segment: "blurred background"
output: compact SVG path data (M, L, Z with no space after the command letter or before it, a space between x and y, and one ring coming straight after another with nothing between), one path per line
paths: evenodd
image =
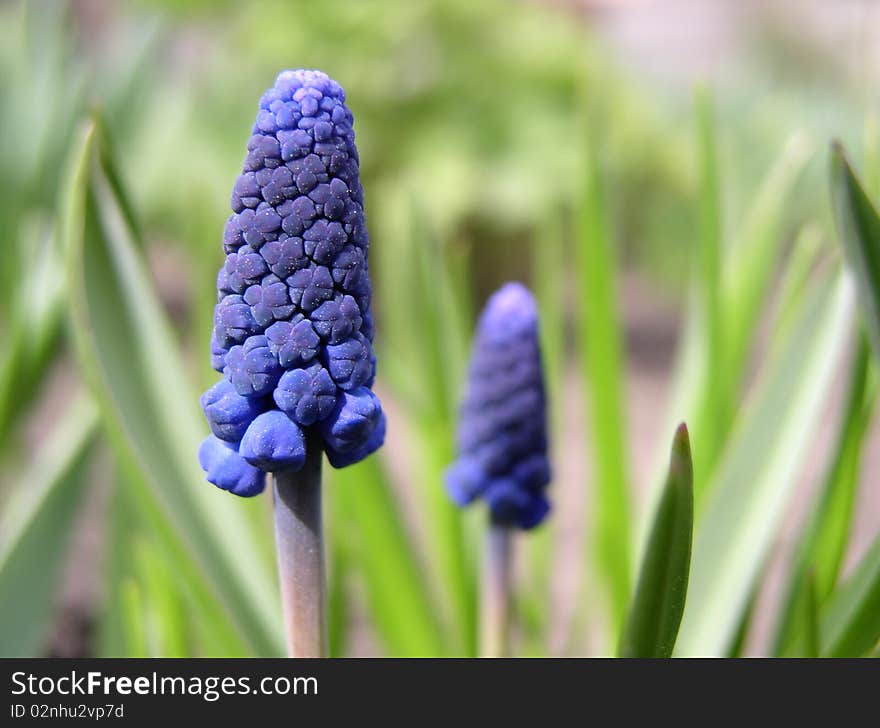
M197 500L232 499L191 475L195 519L228 547L228 571L215 576L173 501L173 472L149 469L165 452L137 436L141 390L109 416L100 372L126 366L126 325L137 351L138 316L119 322L120 349L102 353L100 319L91 358L83 329L90 310L113 310L97 289L84 291L64 247L65 190L86 119L99 113L114 184L162 311L173 325L168 344L183 369L164 375L187 381L192 403L213 380L208 348L223 223L259 98L281 68L321 68L344 85L353 112L372 244L380 394L391 418L387 445L373 463L328 476L329 519L333 642L335 654L469 654L473 648L473 591L483 513L460 514L445 503L440 474L453 455L455 409L474 319L489 293L507 280L520 279L536 290L544 318L555 452L554 515L541 531L522 538L519 652L523 654L603 654L609 652L627 586L639 533L676 422L694 411L721 434L694 439L698 478L710 483L744 426L738 415L765 382L764 369L810 288L827 289L838 257L827 187L828 143L841 138L869 182L880 177L876 162L880 5L872 0L743 2L683 0L440 0L282 1L137 0L129 3L32 0L0 3L0 246L0 528L0 655L265 654L280 650L268 498L222 508L245 515L228 528ZM765 530L734 625L743 627L741 653L768 654L789 564L838 438L854 335L841 336L822 401L767 429L769 439L806 423L786 467L791 481ZM705 271L702 242L715 235L722 274L751 293L739 340L723 315L708 329L744 352L722 418L711 412L712 388L686 373L688 325ZM864 478L880 468L880 430L872 427L858 468L842 573L862 556L880 527L880 492ZM162 366L148 345L138 361L145 371ZM234 575L266 572L259 589ZM693 400L676 398L689 383L698 391ZM82 373L90 357L99 373Z

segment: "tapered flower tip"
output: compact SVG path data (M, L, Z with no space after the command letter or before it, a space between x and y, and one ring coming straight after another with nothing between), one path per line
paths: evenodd
M277 77L274 90L283 95L290 94L294 95L301 88L312 88L319 89L323 94L337 98L341 101L345 101L345 93L342 87L324 72L314 69L292 69L281 71ZM270 97L271 91L266 96Z
M202 404L213 433L221 439L239 444L238 452L252 465L268 472L301 468L305 442L324 449L335 466L357 462L382 444L381 410L377 398L368 392L376 375L368 262L369 242L352 117L341 85L322 72L313 70L282 71L260 100L240 174L234 184L230 201L232 211L223 233L224 262L217 276L217 300L210 351L212 367L223 374L224 382L205 393Z
M268 472L299 470L304 463L306 455L305 440L302 430L285 413L278 410L270 410L257 417L246 430L239 447L240 455L250 464Z
M480 319L480 335L501 341L514 339L518 336L527 335L529 331L537 327L537 309L533 296L525 286L517 282L511 282L504 285L489 298Z
M243 497L251 497L261 493L265 486L265 472L251 465L242 458L234 445L223 441L212 435L206 438L200 446L198 453L199 462L209 482L222 489Z
M547 454L545 400L538 331L538 317L534 300L528 289L517 283L508 283L491 296L481 316L473 347L467 390L460 414L458 434L458 458L446 472L446 487L451 500L462 506L481 498L487 502L493 523L529 529L540 523L550 510L543 492L552 477Z

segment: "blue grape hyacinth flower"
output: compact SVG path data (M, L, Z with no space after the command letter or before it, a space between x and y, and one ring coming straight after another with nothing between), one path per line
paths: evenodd
M550 510L545 490L552 476L547 453L546 409L536 307L531 293L520 283L508 283L491 296L481 316L473 347L467 391L460 412L457 461L446 471L446 488L453 501L462 507L481 497L486 502L493 524L529 529L539 524Z
M310 443L320 443L334 467L343 467L365 458L383 444L386 423L379 401L371 390L376 371L368 255L369 243L352 117L341 86L321 71L283 71L261 99L242 171L233 188L230 215L222 238L226 258L217 278L218 295L210 351L212 366L225 377L202 396L201 403L212 432L199 449L199 460L210 482L237 495L252 496L264 490L266 472L300 470Z

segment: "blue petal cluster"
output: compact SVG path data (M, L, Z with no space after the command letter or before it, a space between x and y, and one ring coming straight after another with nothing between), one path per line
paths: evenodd
M339 468L361 460L381 446L385 433L385 416L371 388L377 367L372 345L371 288L367 261L369 244L351 115L341 86L321 71L283 71L261 100L241 173L235 184L223 240L226 259L217 277L218 294L211 345L211 365L225 377L200 398L212 435L202 443L198 458L210 482L237 495L251 496L263 491L266 472L300 469L306 459L306 430L319 434L331 464Z
M540 523L550 510L544 491L552 476L548 459L544 391L536 306L530 292L519 283L508 283L491 296L481 316L473 348L467 393L461 409L458 439L458 459L446 472L446 484L449 495L459 505L467 505L479 497L487 502L493 523L529 529Z

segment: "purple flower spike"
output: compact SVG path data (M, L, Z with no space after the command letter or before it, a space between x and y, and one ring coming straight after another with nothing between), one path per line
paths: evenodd
M473 346L467 393L461 408L458 441L458 459L446 472L447 491L454 502L462 507L481 497L487 503L493 524L529 529L540 523L548 513L550 506L543 492L552 477L548 459L544 387L538 333L538 318L533 298L525 286L510 282L492 295L483 311Z
M225 379L203 396L203 408L215 435L233 446L222 451L209 444L211 458L199 457L210 479L223 462L223 477L217 476L211 481L235 493L242 489L229 486L233 465L262 471L295 470L303 465L306 441L323 445L333 466L341 467L363 459L383 444L385 424L378 399L369 391L375 376L368 254L369 244L352 118L341 86L320 71L283 71L261 99L240 175L233 186L230 215L223 234L224 262L217 276L218 299L211 342L211 364Z
M213 436L209 436L201 444L198 454L199 462L207 477L208 481L222 489L243 497L249 497L257 495L263 491L265 486L265 473L247 462L240 456L234 445L223 441Z

